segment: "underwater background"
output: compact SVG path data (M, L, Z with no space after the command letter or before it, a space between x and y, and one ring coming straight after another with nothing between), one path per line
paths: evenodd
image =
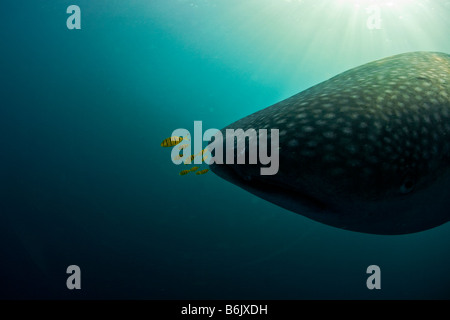
M99 1L75 0L71 1L10 1L3 3L0 13L1 36L0 59L0 299L450 299L450 223L415 234L395 236L372 235L338 229L316 222L267 202L208 172L203 175L178 175L183 168L172 163L169 150L159 146L177 127L193 131L194 121L203 121L203 130L222 127L360 64L400 53L423 50L450 53L450 0L377 1L363 0L117 0ZM81 270L81 290L69 290L66 286L68 265L78 265ZM379 265L381 272L381 290L369 290L366 285L368 265ZM81 12L81 29L69 30L66 25L69 5L79 5ZM374 22L373 15L378 9L380 19Z

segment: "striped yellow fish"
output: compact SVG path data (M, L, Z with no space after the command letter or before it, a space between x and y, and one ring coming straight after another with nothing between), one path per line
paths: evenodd
M197 170L200 168L197 166L192 167L189 171L192 172Z
M181 175L185 175L189 173L191 171L189 170L183 170L178 174Z
M208 169L204 169L200 171L198 171L197 170L196 175L201 175L206 173L210 170Z
M206 152L207 151L206 148L202 150L197 154L189 156L191 157L187 159L186 159L184 163L185 164L191 164L195 157L202 155L205 155ZM205 156L202 158L202 161L207 158L207 154L205 158Z
M171 147L175 146L181 142L182 141L187 139L187 137L183 137L174 136L167 138L162 141L161 146L164 147Z
M186 165L191 164L196 155L192 155L184 161L185 166Z
M184 163L185 165L190 164L191 164L195 157L199 156L201 153L194 155L192 155L184 161Z

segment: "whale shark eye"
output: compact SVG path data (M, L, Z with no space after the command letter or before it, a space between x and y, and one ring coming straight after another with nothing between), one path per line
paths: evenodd
M403 195L404 194L410 193L413 189L415 184L413 180L409 179L406 179L402 185L401 184L400 191Z

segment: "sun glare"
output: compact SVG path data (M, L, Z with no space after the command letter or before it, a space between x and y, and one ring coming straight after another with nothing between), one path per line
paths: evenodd
M368 6L373 5L385 7L401 7L410 3L414 2L414 0L340 0L341 4L343 2L348 2L352 3L356 6L358 7L363 6Z

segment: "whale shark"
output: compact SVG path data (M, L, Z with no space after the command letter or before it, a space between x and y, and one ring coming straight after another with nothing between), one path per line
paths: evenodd
M437 52L409 52L388 57L353 68L277 103L241 119L222 129L222 134L227 129L278 129L279 147L279 171L273 175L260 175L261 163L211 163L210 168L215 174L265 200L306 217L333 227L365 233L387 235L409 234L437 227L450 220L450 54ZM244 152L249 143L243 145L244 150L237 150L237 142L227 144L224 140L223 146L234 149L235 155Z

